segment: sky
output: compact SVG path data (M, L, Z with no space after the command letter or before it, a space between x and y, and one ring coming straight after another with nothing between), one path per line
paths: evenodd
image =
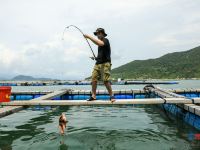
M200 8L200 0L83 0L5 0L0 0L0 78L7 79L11 78L17 75L30 75L36 77L44 77L56 79L83 79L90 76L95 62L89 58L92 54L83 36L74 28L70 28L65 31L64 38L62 41L63 31L66 26L73 24L81 28L84 33L93 35L93 32L99 27L104 28L111 45L112 68L114 68L134 60L141 60L155 58L159 57L165 54L180 51L185 51L200 45ZM94 51L97 55L97 46L90 42Z

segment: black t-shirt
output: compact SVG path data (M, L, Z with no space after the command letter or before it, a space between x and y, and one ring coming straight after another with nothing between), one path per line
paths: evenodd
M111 50L109 40L107 38L103 38L104 46L98 46L98 56L97 54L96 64L101 64L107 62L111 62Z

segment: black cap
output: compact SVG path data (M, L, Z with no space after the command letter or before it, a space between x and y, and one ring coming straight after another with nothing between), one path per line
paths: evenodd
M103 33L106 38L107 34L106 34L104 29L102 28L97 28L95 32L94 33L95 37L97 34L98 33L100 32Z

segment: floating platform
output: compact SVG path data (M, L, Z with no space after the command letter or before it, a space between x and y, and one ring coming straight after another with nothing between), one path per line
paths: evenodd
M6 116L17 112L25 108L22 106L8 106L0 108L0 118Z
M125 81L124 84L126 85L130 84L128 85L133 84L146 84L144 85L149 84L179 84L179 82L177 81Z
M42 106L40 107L49 106L47 107L56 106L78 106L87 105L85 106L92 105L122 105L149 104L153 104L161 107L165 111L182 118L186 122L191 125L200 130L200 105L199 107L200 99L200 89L169 89L167 90L150 85L149 86L145 86L144 90L128 89L130 90L113 90L116 100L113 104L109 100L109 96L106 90L97 90L97 99L99 100L93 101L86 101L91 95L91 90L78 90L64 89L56 91L24 91L12 92L11 98L11 102L6 102L0 103L1 108L0 109L0 117L2 117L14 113L23 109L29 106Z
M197 97L197 100L200 96L199 92L197 92L198 90L193 89L189 90L185 90L184 93L179 93L181 94L174 93L168 90L165 90L158 87L155 87L151 85L144 87L144 90L148 93L151 98L151 96L153 97L158 96L164 99L166 99L166 97L182 98L186 98L191 100L192 102L192 104L164 104L158 105L165 111L163 112L168 112L178 117L183 120L187 123L199 130L200 130L200 108L199 104L195 104L195 102L194 102Z
M0 81L0 86L46 86L63 85L91 85L91 81L69 81L52 80L48 81ZM111 81L112 85L127 85L134 84L132 85L141 84L177 84L180 82L176 81L161 81L147 80L143 80L139 81L135 80L132 81L128 80L123 80L121 81ZM103 85L103 82L98 82L98 85Z
M91 95L92 94L90 90L72 90L68 89L66 92L66 94L54 97L53 100L84 100L88 99ZM148 94L143 90L131 89L127 89L129 90L113 90L113 92L115 96L116 99L139 99L137 98L143 99L148 97ZM53 92L55 91L19 91L17 92L12 92L11 98L12 102L14 100L29 100L37 98ZM169 92L175 93L183 96L190 97L200 97L200 89L175 89L177 90L170 89ZM108 100L109 98L109 94L108 96L107 90L97 90L97 99L104 99Z
M112 103L111 101L107 100L97 100L93 101L81 100L40 100L22 101L4 102L0 103L0 105L5 106L74 106L100 105L121 105L140 104L200 104L200 98L194 98L193 100L185 98L164 98L166 99L160 98L149 98L145 99L126 99L116 100L116 101Z

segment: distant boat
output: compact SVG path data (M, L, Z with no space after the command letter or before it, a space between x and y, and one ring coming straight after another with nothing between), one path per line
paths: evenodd
M142 81L138 81L132 80L134 81L124 81L124 83L125 85L130 84L179 84L179 82L177 81L145 81L147 80Z

